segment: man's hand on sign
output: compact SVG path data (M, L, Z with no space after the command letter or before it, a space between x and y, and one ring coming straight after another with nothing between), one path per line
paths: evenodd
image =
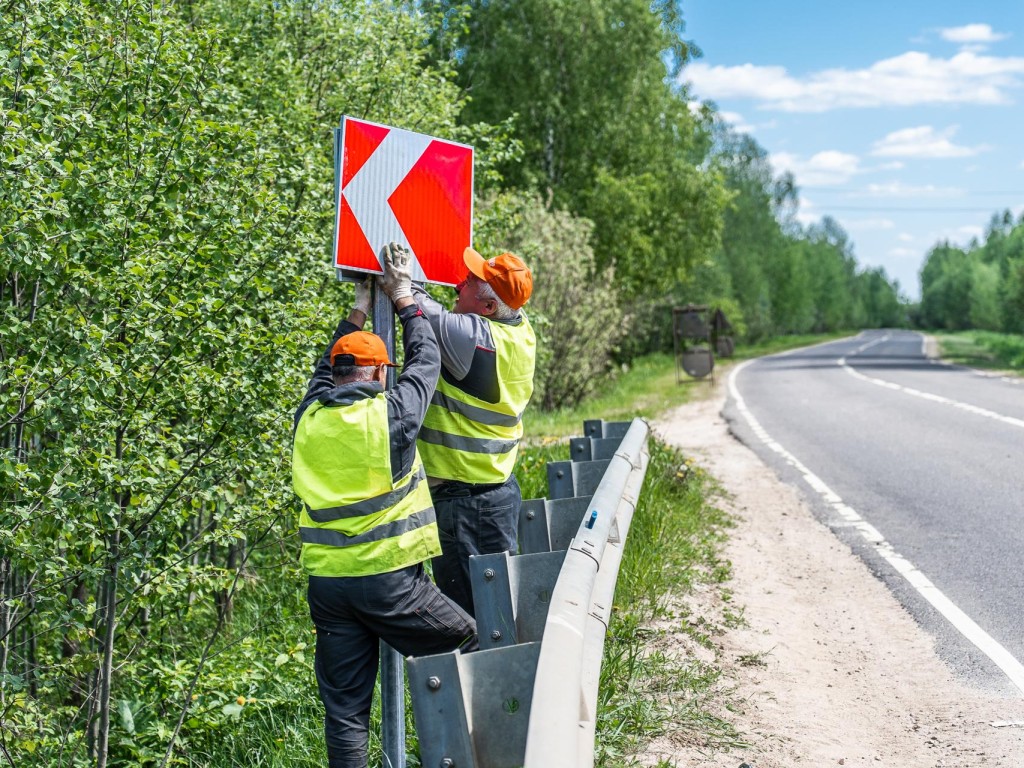
M363 280L355 284L355 301L353 309L361 311L368 316L372 305L372 287L374 276L368 276Z
M362 329L370 312L372 301L372 289L374 278L373 276L367 276L366 278L355 284L355 301L348 315L348 321Z
M396 305L402 299L412 299L411 285L412 257L410 250L398 243L391 242L382 249L382 257L384 264L384 274L378 278L380 286Z

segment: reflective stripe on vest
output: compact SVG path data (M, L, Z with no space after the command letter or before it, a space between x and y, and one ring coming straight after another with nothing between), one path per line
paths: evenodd
M319 576L359 576L388 572L421 562L441 553L434 512L420 456L416 454L410 473L392 483L390 444L386 399L383 393L348 405L327 407L317 402L306 408L295 430L292 471L294 489L304 503L298 526L302 547L300 562L308 573Z
M517 456L519 441L523 433L522 416L532 394L536 344L534 333L524 313L521 324L515 326L487 320L495 346L496 366L500 395L497 403L489 403L465 392L443 377L439 381L419 435L418 445L428 476L477 484L503 483L511 475Z

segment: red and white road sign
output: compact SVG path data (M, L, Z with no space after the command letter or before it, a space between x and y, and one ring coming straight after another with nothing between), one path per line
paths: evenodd
M383 272L378 256L382 247L393 240L409 247L414 257L413 280L456 285L467 273L462 256L464 248L471 244L473 189L473 147L345 116L336 140L336 232L334 248L335 266L342 270L377 273Z

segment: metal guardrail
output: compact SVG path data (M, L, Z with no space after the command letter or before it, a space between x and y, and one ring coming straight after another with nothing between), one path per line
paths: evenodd
M639 418L629 422L584 421L584 437L570 441L571 461L548 463L549 498L524 500L519 521L519 554L478 555L469 561L481 650L470 654L450 653L406 659L410 690L423 768L569 768L593 765L597 691L604 642L622 552L647 467L649 426Z

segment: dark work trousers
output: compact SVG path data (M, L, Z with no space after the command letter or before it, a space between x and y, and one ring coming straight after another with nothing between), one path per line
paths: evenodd
M517 550L518 517L522 500L520 488L513 474L504 484L479 486L456 482L446 482L432 488L431 493L436 515L443 555L432 559L434 579L442 591L471 615L475 616L469 574L469 556Z
M325 734L330 768L366 768L370 712L379 662L379 641L383 640L404 656L420 656L456 650L471 651L478 647L475 621L441 593L425 572L422 563L388 573L358 577L309 577L307 596L311 617L317 631L315 658L315 671L321 699L325 708Z

